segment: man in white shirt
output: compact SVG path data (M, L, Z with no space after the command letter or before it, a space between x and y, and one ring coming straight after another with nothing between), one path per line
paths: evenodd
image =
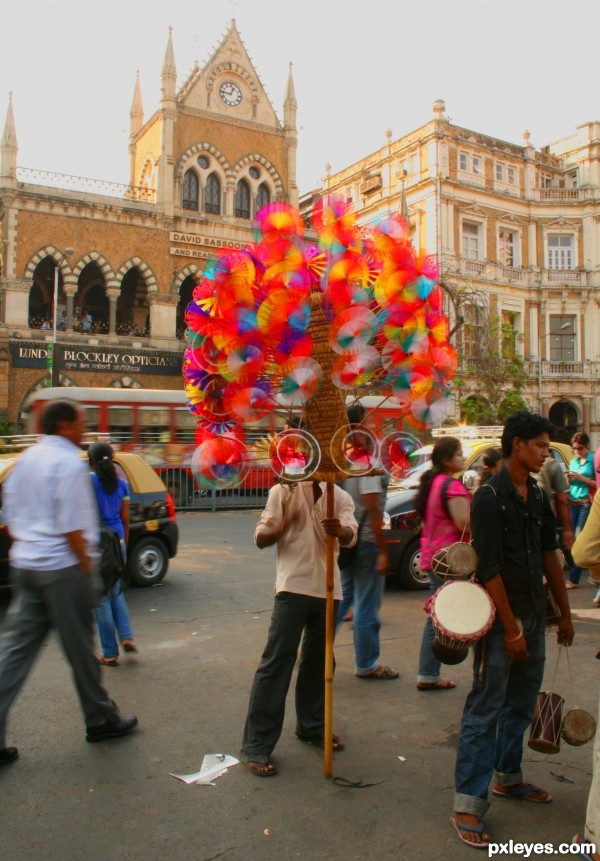
M276 596L267 643L254 678L243 737L242 759L255 776L272 776L278 772L270 757L282 731L286 697L301 641L301 655L295 694L297 723L296 734L302 741L323 745L324 725L325 591L326 585L326 537L333 534L343 546L352 546L356 540L357 528L352 499L344 490L334 486L334 517L326 517L326 483L307 481L290 486L278 484L271 488L266 505L255 532L255 542L260 549L277 544ZM334 600L341 600L340 570L334 562ZM333 736L333 750L342 750L344 746L340 738Z
M57 628L64 652L70 664L85 719L87 741L94 742L127 734L137 725L135 715L121 716L114 703L100 684L100 670L93 653L93 607L98 596L98 581L93 569L99 534L98 513L88 472L80 453L84 424L83 412L77 404L66 399L48 402L42 415L43 437L39 443L24 451L3 484L3 516L13 542L10 552L13 599L8 610L0 643L0 766L18 759L18 748L6 746L6 716L52 626Z

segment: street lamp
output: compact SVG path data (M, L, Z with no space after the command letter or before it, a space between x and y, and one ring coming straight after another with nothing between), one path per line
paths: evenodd
M542 366L541 343L544 339L552 335L555 335L571 326L571 322L567 321L562 324L555 332L550 331L538 338L538 394L540 415L543 413L542 400Z
M52 346L50 368L50 384L53 388L59 385L59 372L57 356L57 322L58 300L59 276L59 262L56 262L54 276L53 320L53 331ZM70 257L73 252L72 248L68 247L64 249L61 259Z

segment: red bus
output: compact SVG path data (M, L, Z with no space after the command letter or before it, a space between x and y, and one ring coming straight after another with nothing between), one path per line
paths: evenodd
M178 508L193 507L206 507L197 497L210 497L212 493L198 489L191 474L190 463L194 448L196 418L187 408L184 390L164 390L76 387L40 388L31 394L24 401L26 433L39 434L39 415L46 401L62 397L78 402L85 411L87 431L108 434L115 450L130 451L141 454L163 479ZM264 496L275 480L275 476L267 462L268 436L284 428L285 418L274 413L259 421L244 426L246 443L253 453L253 463L242 489L245 496ZM374 395L360 399L370 415L372 427L382 436L401 426L398 406ZM238 500L241 493L234 491Z

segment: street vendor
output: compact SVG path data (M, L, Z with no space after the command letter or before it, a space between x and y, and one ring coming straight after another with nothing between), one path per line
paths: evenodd
M255 532L255 543L260 549L277 544L275 600L267 642L254 678L244 731L241 756L249 771L256 776L271 776L277 774L277 767L270 759L281 733L285 710L285 702L300 645L301 653L295 692L297 738L323 747L324 732L326 597L326 556L327 536L332 534L340 545L353 546L358 536L352 497L339 487L333 487L333 517L327 518L326 482L304 481L293 485L277 484L272 487ZM342 596L339 568L334 559L334 601L338 603ZM343 750L344 744L339 736L333 735L333 751Z

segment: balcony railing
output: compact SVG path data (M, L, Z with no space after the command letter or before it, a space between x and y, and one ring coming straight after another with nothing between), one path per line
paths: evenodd
M578 270L546 270L544 273L544 278L546 282L550 284L558 282L563 283L570 283L581 284L583 279L585 281L585 273Z
M442 261L442 270L450 281L455 274L463 277L468 283L472 279L479 279L491 282L497 282L533 288L545 287L562 289L566 285L571 285L579 287L600 287L600 275L588 272L581 269L566 269L562 270L536 269L505 265L487 260L476 260L448 254L444 254Z
M580 197L580 189L550 188L539 188L539 197L540 201L579 201Z
M551 361L542 359L541 372L542 379L558 379L571 380L592 379L596 380L600 379L600 362L594 361ZM538 360L530 360L524 363L526 371L533 377L538 377L540 369Z
M154 204L156 199L156 190L151 188L136 186L43 170L21 167L17 167L17 178L19 182L35 184L50 187L75 191L96 193L113 197Z

